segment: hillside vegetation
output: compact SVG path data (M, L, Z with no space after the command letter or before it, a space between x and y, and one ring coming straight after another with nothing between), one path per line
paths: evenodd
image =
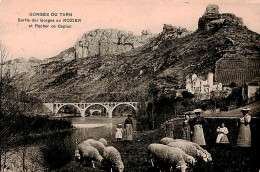
M216 63L219 59L226 58L245 60L249 63L260 64L260 35L247 29L243 24L242 20L233 14L219 14L217 10L207 9L206 13L199 19L199 25L198 30L192 33L182 28L178 28L168 25L164 25L163 31L157 36L151 39L144 45L119 55L109 55L81 58L77 58L71 61L54 61L40 66L41 70L31 77L29 83L27 78L17 83L19 85L28 85L29 92L36 95L45 102L54 101L71 101L75 102L104 101L138 101L142 99L146 100L148 95L149 85L153 82L159 89L169 88L171 89L184 88L185 76L191 73L195 73L202 76L209 72L215 73ZM260 71L256 68L254 74L248 79L252 80L256 76L258 76ZM243 67L238 68L237 70L243 70Z

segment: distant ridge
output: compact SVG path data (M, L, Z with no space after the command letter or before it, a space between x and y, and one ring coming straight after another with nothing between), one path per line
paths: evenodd
M145 44L132 48L132 45L126 44L126 49L114 52L114 48L110 49L110 45L120 49L124 43L130 43L126 41L121 41L122 37L117 35L115 40L110 40L111 37L106 36L108 32L101 30L97 30L83 35L76 44L76 46L68 49L68 52L74 53L76 60L71 59L67 56L69 60L61 60L47 62L39 66L38 71L30 79L30 93L36 95L45 102L62 101L71 101L75 102L86 101L138 101L141 99L147 99L148 90L151 82L155 83L159 89L173 89L184 88L185 78L188 74L195 73L203 76L209 72L215 73L215 81L224 83L226 85L234 82L241 85L252 80L260 74L259 63L260 65L260 35L251 31L243 24L243 20L233 14L219 14L217 5L208 5L205 14L198 20L198 30L191 32L183 28L164 25L163 30L161 33L146 40ZM90 33L95 34L90 37L96 38L96 35L103 35L97 37L107 37L104 41L106 48L102 49L102 39L92 39L100 41L94 42L88 39ZM82 40L88 48L83 46L81 50L79 45ZM20 82L21 85L29 79L23 74L24 80ZM86 50L85 55L80 56L78 52L84 52ZM89 47L99 47L93 49ZM63 57L62 52L59 57Z

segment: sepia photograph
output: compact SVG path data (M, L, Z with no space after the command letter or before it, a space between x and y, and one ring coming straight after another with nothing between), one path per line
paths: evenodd
M260 0L44 0L0 0L0 172L260 172L260 21Z

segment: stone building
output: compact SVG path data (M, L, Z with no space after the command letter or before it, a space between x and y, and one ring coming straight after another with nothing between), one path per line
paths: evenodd
M218 83L214 82L213 81L214 76L213 73L208 73L206 81L201 77L194 74L186 76L186 88L188 91L189 92L193 94L198 93L203 94L210 93L212 91L222 91L222 83Z
M250 102L255 101L255 97L258 90L259 92L260 86L260 77L255 78L252 82L246 83L243 87L243 95L244 99L247 99L249 103Z

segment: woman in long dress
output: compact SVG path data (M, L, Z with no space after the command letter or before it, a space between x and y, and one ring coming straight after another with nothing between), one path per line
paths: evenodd
M128 117L125 121L124 125L125 131L125 140L129 141L133 140L133 134L132 136L133 130L133 122L131 117L132 117L131 113L129 116L128 114Z
M239 121L240 123L240 128L238 137L237 142L237 146L242 147L251 147L251 134L250 125L249 125L251 121L251 117L252 116L248 115L249 109L247 108L242 109L241 111L243 115L243 117L241 117Z
M226 128L224 123L222 123L221 126L218 127L217 130L218 135L216 141L216 143L226 144L230 143L229 142L227 135L229 132L227 128Z
M183 123L183 130L182 128L183 132L183 139L186 140L190 141L191 137L189 136L191 136L190 123L190 116L189 115L185 115L185 119Z
M198 109L194 110L194 111L196 115L197 116L193 119L192 123L193 127L193 133L192 142L196 143L201 146L205 146L206 144L204 136L203 127L204 123L205 125L205 119L200 116L201 110L199 109Z

